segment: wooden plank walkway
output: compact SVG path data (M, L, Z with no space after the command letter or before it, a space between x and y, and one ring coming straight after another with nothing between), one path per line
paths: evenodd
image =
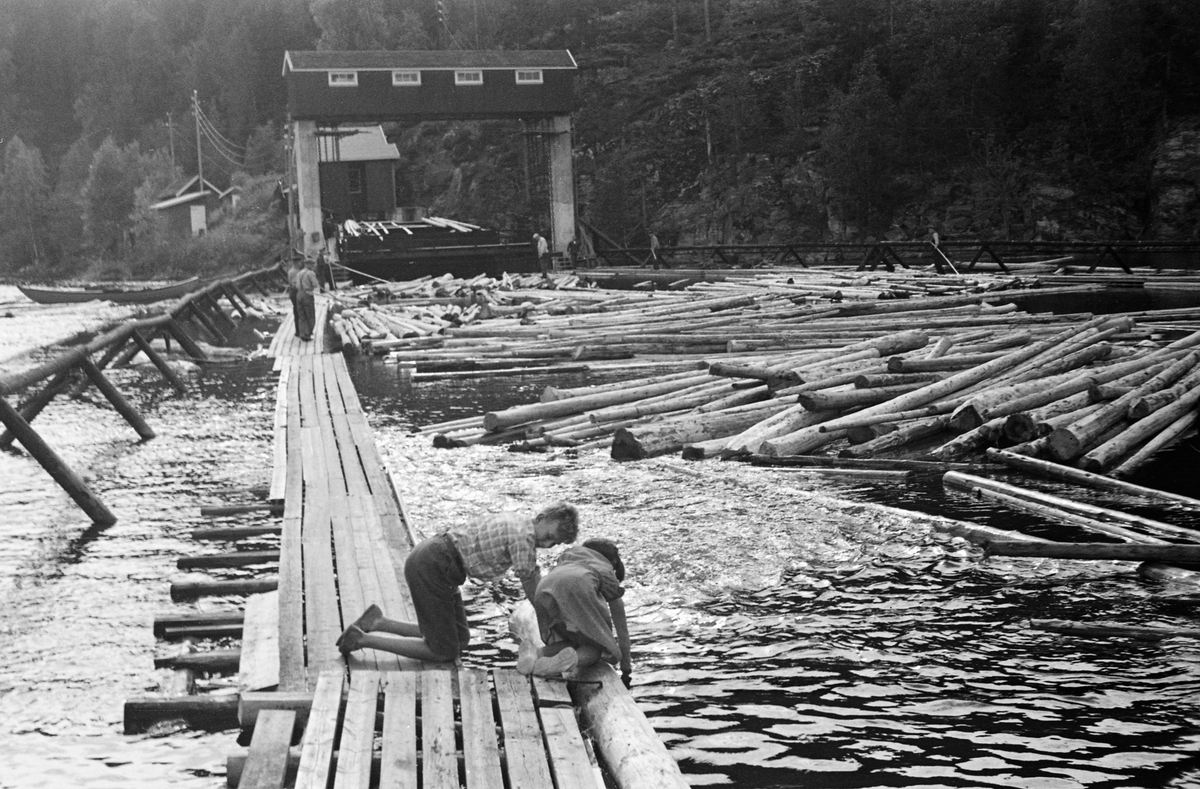
M487 789L603 789L603 783L581 733L563 683L531 680L510 669L483 670L421 663L373 650L361 650L345 661L334 645L338 635L370 602L378 603L388 615L415 619L401 569L413 540L342 355L309 352L322 347L327 301L321 299L313 343L282 336L292 329L289 317L273 344L280 380L276 404L274 466L271 498L284 502L278 591L248 603L244 637L242 677L257 679L245 691L277 690L281 709L294 710L296 694L313 696L298 749L281 734L290 718L284 714L258 715L252 745L234 786L272 786L321 787L365 789L370 786ZM290 766L286 776L279 768L281 758ZM261 686L277 676L275 689ZM268 698L261 710L274 713Z

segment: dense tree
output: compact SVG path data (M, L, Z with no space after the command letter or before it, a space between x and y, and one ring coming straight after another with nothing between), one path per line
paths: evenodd
M6 266L11 270L37 265L45 259L45 226L49 189L45 167L40 152L35 148L27 147L19 137L13 137L4 147L2 176L0 180L0 222Z
M891 182L896 174L897 152L896 139L892 132L896 118L896 111L873 59L868 57L860 64L848 93L835 95L830 107L828 120L821 136L821 162L830 186L829 196L843 218L860 225L870 233L890 220Z
M120 148L110 136L98 148L93 157L84 191L84 218L86 235L95 249L102 254L113 254L119 251L132 224L136 190L144 180L143 160L137 143Z

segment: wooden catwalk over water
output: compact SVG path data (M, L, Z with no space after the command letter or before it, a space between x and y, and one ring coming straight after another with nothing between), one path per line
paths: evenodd
M230 757L229 784L242 787L411 787L487 789L604 789L604 780L579 726L566 683L528 678L510 669L485 670L427 665L368 649L343 659L335 645L336 636L373 601L393 616L415 619L401 569L414 540L341 355L322 354L325 310L321 299L314 342L303 343L290 336L288 320L272 345L280 375L275 424L275 464L271 497L284 503L278 591L252 598L247 605L243 639L241 723L255 729L248 754ZM646 782L622 783L622 788L687 786L665 750L642 717L642 745L662 766L649 771Z

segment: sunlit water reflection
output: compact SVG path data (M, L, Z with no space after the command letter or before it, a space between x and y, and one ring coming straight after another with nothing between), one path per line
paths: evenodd
M535 399L544 385L595 383L599 375L405 382L394 368L365 362L352 365L363 402L417 531L428 533L486 510L535 507L559 497L580 505L586 534L612 536L626 555L635 658L634 693L692 784L755 787L1180 787L1200 785L1196 696L1200 667L1195 641L1179 637L1156 643L1078 639L1026 628L1028 619L1044 617L1197 627L1188 592L1140 580L1131 564L990 558L939 528L940 519L876 505L880 492L862 484L838 485L816 475L715 462L688 464L673 459L616 465L601 451L516 454L494 446L440 451L411 427ZM198 513L203 505L251 499L244 489L268 483L275 380L266 362L214 366L192 378L197 387L179 399L150 371L114 375L147 416L159 437L141 443L105 402L56 400L36 422L46 439L121 518L109 529L92 529L48 475L23 455L0 453L0 753L0 787L224 786L224 758L234 747L234 733L176 732L164 737L121 735L123 701L162 690L171 677L153 669L153 658L180 647L155 641L150 626L156 613L180 610L167 595L178 556L211 551L188 538L191 529L214 524ZM467 663L510 666L516 655L506 616L520 589L510 582L467 588L476 639ZM893 491L895 503L1052 535L1055 527L1003 515L963 496L943 494L936 479ZM237 601L209 599L196 607L227 608ZM229 681L213 680L206 689L228 689Z

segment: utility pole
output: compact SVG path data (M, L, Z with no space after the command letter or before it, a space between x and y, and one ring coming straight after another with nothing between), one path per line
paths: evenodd
M175 149L174 144L173 121L171 113L167 112L167 119L168 137L170 157L172 172L174 172L176 165Z
M192 98L193 102L193 112L195 123L196 146L198 175L199 179L199 189L202 193L206 188L203 173L200 120L199 115L199 109L197 91L194 89Z

